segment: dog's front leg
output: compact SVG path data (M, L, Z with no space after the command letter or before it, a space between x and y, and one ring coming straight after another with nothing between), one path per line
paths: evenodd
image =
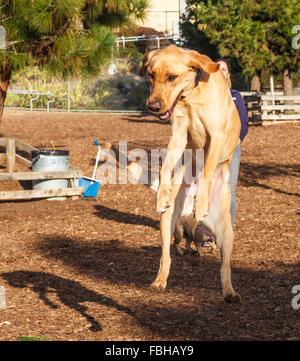
M169 142L167 150L167 154L161 169L160 176L160 184L157 192L156 205L156 210L161 213L166 212L171 205L171 195L172 187L171 182L172 172L175 166L181 158L186 146L187 142L188 123L188 119L180 117L181 118L175 118L172 125L172 135Z
M160 226L162 246L162 251L159 270L156 278L150 287L155 290L163 291L166 286L171 264L170 251L170 245L176 222L179 215L176 203L176 198L181 187L183 176L184 167L182 167L178 178L171 189L171 177L173 168L180 159L183 153L187 143L188 119L182 118L178 118L173 121L172 128L172 135L168 147L167 155L162 167L160 183L157 194L157 210L161 213Z
M202 182L202 187L199 187L197 194L195 198L194 211L195 218L197 222L204 219L208 214L209 210L209 206L210 192L212 181L216 168L219 163L224 147L225 140L223 136L215 136L210 138L211 139L203 171L203 178L199 181Z
M162 245L162 252L160 260L160 264L156 279L151 285L151 289L155 291L162 292L165 290L170 269L171 262L170 251L170 246L172 235L172 222L173 206L171 205L165 213L161 213L160 226Z
M178 219L180 210L178 207L178 203L176 200L181 189L182 189L180 184L174 184L172 189L171 196L171 204L166 212L161 213L160 224L160 228L162 247L162 254L161 254L159 270L155 281L151 284L151 288L156 291L162 291L166 288L168 276L170 271L171 260L170 253L171 238L175 230L175 226ZM183 171L181 171L180 178L183 178Z

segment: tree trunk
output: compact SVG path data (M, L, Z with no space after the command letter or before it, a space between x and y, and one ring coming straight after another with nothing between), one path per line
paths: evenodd
M0 75L0 122L1 124L2 114L3 116L4 105L6 97L9 84L11 75L11 71L5 70L7 71L3 71Z
M261 88L261 84L260 77L259 75L254 75L251 80L251 91L253 91L260 92Z
M283 79L284 91L284 95L294 95L293 89L293 85L289 69L285 69L283 73Z

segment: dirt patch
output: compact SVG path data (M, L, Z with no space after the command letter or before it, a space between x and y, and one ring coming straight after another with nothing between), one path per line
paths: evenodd
M155 194L143 185L103 185L95 202L86 200L7 202L0 203L1 247L0 261L1 265L0 284L6 291L6 308L0 310L0 340L17 340L24 335L56 340L300 340L300 311L292 308L292 287L300 283L299 242L299 188L300 182L299 147L300 124L288 124L266 127L251 127L244 141L239 183L237 188L238 206L235 231L235 243L232 258L232 273L233 285L244 301L241 305L227 305L222 301L220 282L220 258L218 250L202 259L192 255L181 257L173 253L171 271L167 288L164 294L150 293L149 286L157 274L160 255L159 218L155 210ZM102 142L112 142L116 148L120 140L128 141L128 149L139 148L147 149L166 147L170 134L170 126L148 116L109 114L94 114L36 113L6 111L0 129L2 136L18 138L38 148L50 148L50 140L60 149L68 149L70 153L70 164L84 171L87 176L91 177L97 149L91 140L95 137ZM21 189L21 184L0 184L0 189Z

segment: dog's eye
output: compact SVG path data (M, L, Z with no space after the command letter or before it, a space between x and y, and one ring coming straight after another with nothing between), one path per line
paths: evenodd
M177 75L169 75L168 78L169 83L170 82L174 81L177 77Z

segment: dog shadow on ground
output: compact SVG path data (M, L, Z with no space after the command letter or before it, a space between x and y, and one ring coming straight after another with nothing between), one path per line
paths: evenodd
M0 276L12 287L25 289L30 289L37 294L44 304L52 309L59 309L59 302L83 316L90 325L91 332L100 332L104 330L101 324L97 319L98 313L94 317L88 313L88 307L84 305L85 302L103 305L121 312L130 316L142 326L150 330L160 336L174 335L173 331L168 332L172 326L180 323L180 327L177 331L177 336L189 337L190 327L195 326L195 310L190 308L185 305L181 305L180 309L171 305L167 307L155 304L147 303L141 305L136 300L128 306L123 306L118 302L111 298L93 291L83 286L78 282L48 273L23 270L4 273ZM59 301L55 305L49 298L50 293L55 293Z
M62 304L80 313L91 324L90 329L93 331L101 331L102 327L98 321L92 316L87 313L88 308L81 304L85 302L92 302L114 308L119 311L121 311L133 316L130 309L121 305L112 299L90 290L83 286L78 282L44 272L35 272L23 270L7 273L2 273L1 277L7 281L10 286L18 288L31 288L31 290L37 293L42 301L48 306L53 309L59 308L59 306L55 304L49 299L48 294L55 292Z
M220 286L220 261L214 257L206 258L191 255L183 257L172 254L172 262L168 285L163 298L158 298L148 289L157 273L161 251L159 247L128 248L118 240L86 242L86 240L62 237L46 237L39 242L38 251L48 258L61 261L67 266L94 279L109 281L113 285L128 285L129 289L134 286L143 292L144 297L131 299L130 293L122 299L123 307L117 301L89 290L76 282L40 272L31 273L26 271L14 272L2 275L13 287L26 287L31 283L35 283L33 288L50 308L54 306L46 298L47 287L54 288L63 303L82 314L91 324L91 329L100 331L101 327L93 317L87 314L87 309L79 303L94 302L112 307L131 316L141 325L162 337L191 337L191 328L196 339L216 339L220 337L224 339L241 339L244 334L271 339L282 336L284 331L287 337L294 337L297 330L292 326L298 323L297 313L291 308L292 288L297 282L300 269L300 263L293 265L278 264L268 268L266 264L260 265L257 269L232 266L233 286L241 294L243 302L239 305L227 305L222 300Z

